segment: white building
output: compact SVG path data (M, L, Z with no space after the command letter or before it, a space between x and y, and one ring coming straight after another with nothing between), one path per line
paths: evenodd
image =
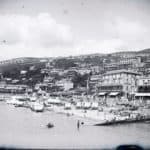
M71 80L64 79L59 81L58 82L57 80L56 85L61 87L65 90L63 91L67 91L73 88L73 82L69 81Z
M118 70L116 71L111 71L107 73L103 74L102 78L102 82L100 83L99 84L99 91L102 92L108 92L106 93L115 92L122 93L122 94L127 96L128 95L135 93L137 88L137 80L140 76L142 74L139 74L139 73L127 70Z
M141 106L144 105L150 105L150 77L143 76L139 78L137 84L137 92L135 94L135 104L139 105L138 104Z

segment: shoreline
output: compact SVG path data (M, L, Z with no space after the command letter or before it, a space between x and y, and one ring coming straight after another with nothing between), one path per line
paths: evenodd
M111 118L108 119L104 119L104 113L106 112L99 112L95 117L91 115L91 116L89 115L92 112L96 114L97 112L93 110L86 110L86 113L83 112L83 110L64 110L62 107L62 109L55 107L52 111L58 114L67 115L68 117L72 117L83 122L85 126L86 125L101 126L117 125L120 124L140 123L143 123L147 121L150 121L150 116L138 118L129 118L121 120L121 119L116 120L112 119L113 117L115 116L111 117L108 115L111 115L112 114L108 114L107 115ZM87 113L89 112L89 114Z
M136 110L131 110L124 106L120 106L118 105L114 107L106 106L102 106L104 105L98 106L103 109L102 110L96 109L95 110L91 109L87 109L81 108L82 109L77 109L75 105L72 104L70 109L65 109L64 105L60 106L56 104L51 104L50 107L46 106L44 106L44 110L42 111L52 111L58 114L68 115L66 116L71 117L72 117L76 119L76 120L80 120L86 125L92 125L96 126L107 125L124 124L138 122L150 121L150 114L149 109L144 109L144 107L140 107ZM0 94L1 97L6 97L6 100L3 101L7 102L6 101L9 96L11 99L12 94ZM16 106L19 107L32 108L30 107L30 103L32 103L33 102L27 101L26 100L28 107L24 104L23 106ZM125 115L121 114L123 113L128 113ZM67 103L65 100L64 103Z

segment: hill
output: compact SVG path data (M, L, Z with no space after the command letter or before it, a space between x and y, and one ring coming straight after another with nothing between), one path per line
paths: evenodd
M83 63L95 65L102 65L104 59L110 60L113 59L118 59L126 57L144 56L146 57L150 56L150 48L138 51L126 51L118 52L107 54L98 54L100 53L82 55L76 56L62 57L48 58L50 57L44 58L24 57L12 59L8 60L0 61L0 72L2 73L6 71L10 71L14 69L25 70L32 66L36 66L38 68L44 67L45 63L46 62L47 62L50 60L54 62L54 67L56 66L61 68L68 68L64 66L66 65L65 64L69 63L74 65L75 66L73 63L77 63L78 64ZM72 66L70 65L68 64L68 66Z
M138 53L149 53L150 55L150 48L149 48L147 49L146 49L138 51Z

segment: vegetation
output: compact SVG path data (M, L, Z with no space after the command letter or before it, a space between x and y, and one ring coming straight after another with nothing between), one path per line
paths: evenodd
M68 69L71 67L77 67L77 66L73 60L69 59L61 58L63 59L58 59L54 61L54 66L55 68Z
M88 80L90 76L90 74L86 74L82 75L78 73L79 74L77 74L73 77L72 81L74 85L74 88L81 87L86 87L87 85Z

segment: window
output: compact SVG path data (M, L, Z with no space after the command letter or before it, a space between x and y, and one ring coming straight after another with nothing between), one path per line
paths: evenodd
M121 74L116 74L116 78L119 79L120 75Z

